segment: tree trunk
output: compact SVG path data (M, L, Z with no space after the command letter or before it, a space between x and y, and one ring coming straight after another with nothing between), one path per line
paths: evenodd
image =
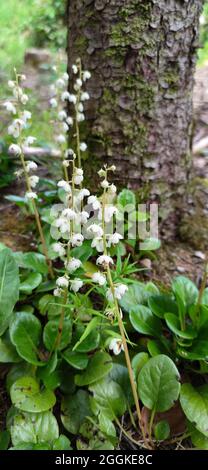
M142 188L149 201L158 201L161 206L161 215L164 220L170 213L174 214L178 206L182 207L191 170L192 110L192 96L197 47L198 43L199 18L204 0L69 0L68 10L69 18L68 52L69 62L69 69L77 57L81 58L84 68L93 72L88 87L92 100L87 105L87 120L83 130L83 137L88 138L90 170L94 178L98 169L104 163L115 163L120 186L127 186L136 189Z

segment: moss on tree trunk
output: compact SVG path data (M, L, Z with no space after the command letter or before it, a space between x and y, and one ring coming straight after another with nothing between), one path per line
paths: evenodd
M192 103L193 78L198 40L199 18L204 0L69 0L68 8L69 18L68 52L69 62L69 70L76 57L81 57L84 67L92 72L92 78L88 87L92 98L87 107L87 121L83 129L83 137L88 138L89 148L88 173L90 164L90 176L94 175L103 162L114 162L117 166L117 177L120 184L137 189L145 186L150 200L160 202L162 219L166 219L170 212L175 212L175 208L183 203L191 169Z

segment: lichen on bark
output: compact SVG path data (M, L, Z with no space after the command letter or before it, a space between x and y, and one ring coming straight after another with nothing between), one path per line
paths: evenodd
M81 57L84 67L92 71L92 78L89 84L91 100L87 106L87 124L84 128L83 137L88 137L91 160L90 177L95 175L98 166L107 161L116 163L119 183L137 189L144 185L150 188L149 199L160 202L161 208L161 215L164 219L184 201L188 179L191 172L190 146L191 142L192 104L193 76L195 66L199 21L203 0L69 0L69 29L68 48L69 69L77 56Z

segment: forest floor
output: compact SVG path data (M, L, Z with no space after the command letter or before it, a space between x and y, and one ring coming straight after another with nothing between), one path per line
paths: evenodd
M162 240L162 244L160 249L156 253L155 259L147 263L148 267L142 274L144 280L151 280L155 281L161 285L169 286L172 277L181 274L190 278L199 285L205 258L204 250L193 245L188 241L184 241L177 237L174 241ZM5 244L15 251L31 251L35 249L31 225L31 218L26 216L15 204L6 200L4 196L8 194L23 195L24 191L21 182L15 181L10 186L0 190L0 242ZM207 181L208 177L208 141L203 148L203 141L208 138L208 64L197 69L196 76L196 81L194 93L194 146L199 145L201 141L203 149L195 152L194 159L194 169L195 173L194 177ZM32 92L32 99L36 107L36 118L42 119L44 113L48 113L50 74L50 54L47 58L47 51L45 57L47 60L47 67L43 67L42 58L33 61L30 56L28 60L26 51L26 62L23 71L27 77L26 85ZM47 139L49 142L53 130L49 130L45 137L43 145L47 147ZM137 267L145 267L144 257L143 260ZM205 198L207 195L207 188L205 188Z

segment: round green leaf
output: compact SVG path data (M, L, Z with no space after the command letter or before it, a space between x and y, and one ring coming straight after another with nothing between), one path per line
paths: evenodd
M163 441L169 437L170 433L170 428L169 424L166 420L162 420L155 425L154 429L154 433L156 440L161 441Z
M12 342L15 346L19 355L28 362L34 365L46 365L38 360L38 346L40 341L41 333L41 324L39 320L32 314L23 312L17 312L10 326L10 334Z
M167 325L174 334L182 338L187 339L192 339L196 338L197 334L197 331L190 327L187 327L186 330L182 331L180 327L180 322L177 316L171 313L166 313L164 316L165 320Z
M0 338L0 363L7 363L11 362L13 363L20 362L21 360L21 359L18 355L15 348L9 339L9 338L4 337L6 338Z
M92 405L93 411L97 414L104 413L109 419L113 419L116 416L121 416L126 412L126 407L125 390L123 392L119 384L112 380L104 378L104 379L90 386L90 391L93 392L93 398Z
M190 384L186 383L187 384L183 384L181 388L180 401L182 408L186 416L190 422L195 424L197 430L203 434L208 437L208 385L204 385L196 389Z
M50 320L45 326L43 332L43 338L44 344L49 351L51 351L55 346L58 334L59 322L59 317L58 319ZM58 350L61 350L68 346L71 341L72 333L72 326L71 321L69 318L65 318L63 325L63 327L60 344L59 345Z
M95 330L94 330L89 333L89 335L76 347L76 351L82 353L84 353L92 351L98 347L100 339L100 334Z
M190 280L187 278L183 276L178 276L173 280L172 284L172 288L175 295L178 300L179 298L184 306L184 307L189 306L196 303L196 302L198 298L198 290L194 283Z
M162 412L166 411L172 407L178 398L180 390L179 378L180 379L179 373L174 363L168 356L161 354L150 359L144 366L138 376L138 393L144 405L151 410Z
M0 251L0 336L4 333L8 326L14 306L19 298L19 273L18 266L14 258L10 249L7 248Z
M19 379L13 384L10 391L11 399L12 403L19 409L23 411L34 413L39 413L51 409L54 405L56 401L56 397L52 391L44 389L45 390L40 390L39 383L32 377L27 376Z
M13 422L10 429L11 434L12 444L15 446L25 443L32 443L36 444L39 443L52 442L59 437L59 430L57 421L54 415L49 411L45 411L47 412L35 414L31 413L22 413L18 415L14 416Z
M71 444L69 439L64 435L60 435L59 438L54 441L53 446L53 450L72 450Z
M137 331L144 334L152 336L160 336L161 334L162 325L160 319L154 316L149 308L146 307L142 305L139 305L133 309L130 313L130 319L131 323L135 329Z
M152 296L148 299L148 303L149 307L154 314L160 318L164 318L164 313L169 312L176 314L178 310L176 302L173 300L171 296L165 295L155 295L153 296Z
M75 351L67 350L62 354L63 356L63 357L66 361L69 364L76 369L81 370L85 369L87 367L89 359L87 355L85 354L79 353Z
M33 290L37 288L41 283L42 279L42 275L39 273L31 273L20 285L20 291L26 294L31 294Z
M136 378L138 375L138 374L144 365L148 362L149 358L149 357L148 353L144 352L140 352L133 357L132 362L132 367Z
M83 390L79 390L76 394L68 396L63 398L61 405L61 412L62 410L61 419L64 427L71 433L76 435L79 431L81 425L87 416L91 416L92 414L90 407L90 403L89 396L88 392Z
M109 373L112 367L112 360L111 356L104 352L98 352L94 354L94 355L89 361L88 367L87 368L82 374L78 375L75 376L75 384L81 386L88 385L99 380Z

